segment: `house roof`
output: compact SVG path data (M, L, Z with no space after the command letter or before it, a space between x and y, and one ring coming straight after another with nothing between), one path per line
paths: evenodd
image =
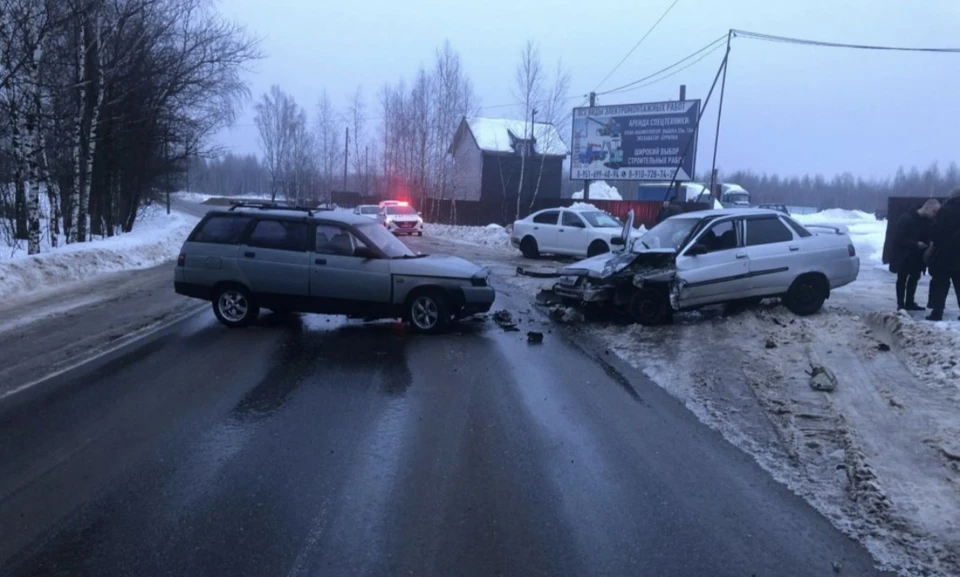
M467 119L465 122L479 148L484 152L507 153L515 152L513 145L514 141L523 139L531 134L531 123L521 120L476 117ZM564 156L568 155L568 149L559 132L553 124L536 122L532 130L532 134L535 139L535 151L540 154L551 156Z

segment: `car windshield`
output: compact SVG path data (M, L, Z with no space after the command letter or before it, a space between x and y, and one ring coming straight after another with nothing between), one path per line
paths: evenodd
M621 221L605 212L601 211L585 211L579 213L592 227L611 227L622 228L623 224Z
M360 213L363 214L376 214L378 210L376 206L362 206L364 207L360 207Z
M414 208L408 205L394 205L386 207L386 214L391 215L410 215L418 213Z
M658 224L640 238L634 246L635 250L644 249L670 249L677 250L701 219L697 218L670 218Z
M364 235L369 242L380 250L389 258L408 258L417 256L404 244L382 226L373 222L358 226L359 231Z

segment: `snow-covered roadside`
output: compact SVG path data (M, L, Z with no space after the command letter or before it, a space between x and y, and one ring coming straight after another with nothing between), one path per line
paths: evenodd
M196 218L174 211L168 216L161 207L156 206L147 209L132 232L89 242L72 244L49 250L38 255L17 254L6 260L0 260L0 297L5 299L54 288L65 283L90 279L106 272L147 268L175 258L185 238L196 223Z
M863 542L882 566L905 575L960 576L960 343L960 322L932 324L892 312L892 276L880 264L886 223L861 213L829 211L798 218L808 223L843 227L850 235L864 263L859 281L836 292L821 314L801 319L774 303L726 317L718 310L679 314L675 325L655 329L594 323L573 325L571 329L641 370L685 404L699 418L756 459L759 464L830 519L839 529ZM530 264L513 251L464 248L465 256L487 266L506 284L503 290L532 296L553 281L516 276L516 265ZM833 392L815 391L808 383L811 364L824 365L836 375L839 387ZM546 268L560 264L541 260L535 264ZM461 240L481 232L460 231Z
M511 247L510 240L510 235L504 227L496 224L490 224L484 227L474 226L464 226L424 223L424 234L433 237L437 237L457 243L462 243L479 246L484 246L509 249Z

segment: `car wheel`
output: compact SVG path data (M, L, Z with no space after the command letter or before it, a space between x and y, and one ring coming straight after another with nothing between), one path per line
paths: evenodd
M244 327L252 323L257 317L259 313L259 307L254 303L250 294L245 288L235 285L219 288L216 293L212 302L215 315L220 322L229 327L234 328Z
M420 232L417 232L417 236L421 237L423 236L423 232L422 231L418 231Z
M783 304L793 313L802 316L812 315L820 310L828 295L828 286L825 279L818 275L803 275L794 281L782 299Z
M416 332L432 334L443 332L449 324L451 319L450 308L446 297L441 291L428 291L415 294L408 300L407 313L407 320Z
M588 257L592 257L597 256L601 254L608 253L610 250L608 244L601 240L596 240L592 242L588 248L587 255Z
M539 257L539 250L537 242L532 236L527 236L520 242L520 250L524 257L532 259Z
M672 321L673 310L664 291L650 288L645 288L637 291L630 300L629 309L631 316L639 323L644 326L656 326L666 324Z

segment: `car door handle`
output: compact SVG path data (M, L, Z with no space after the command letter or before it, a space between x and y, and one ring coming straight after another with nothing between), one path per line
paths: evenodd
M244 253L244 257L249 258L253 258L255 257L255 253L251 251L245 251Z
M793 252L798 251L799 251L799 246L789 246L789 250Z
M558 230L558 232L565 232L565 230L561 228L561 229Z
M738 259L744 259L748 257L749 256L745 253L736 253L735 256Z
M533 230L539 230L539 227L533 227Z
M316 258L313 262L317 265L326 265L328 261L324 258Z

